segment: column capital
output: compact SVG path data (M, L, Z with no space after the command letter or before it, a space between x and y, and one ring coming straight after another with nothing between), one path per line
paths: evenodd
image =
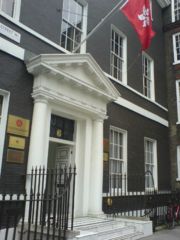
M32 94L32 96L34 99L34 103L43 103L48 104L48 102L49 98L46 96L42 94L37 94L39 95L35 94Z

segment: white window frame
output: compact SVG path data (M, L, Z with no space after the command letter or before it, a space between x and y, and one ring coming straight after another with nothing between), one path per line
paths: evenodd
M175 3L174 5L174 0L172 0L171 3L171 18L172 22L179 21L180 19L178 20L175 19L175 13L174 9ZM180 9L179 10L180 12Z
M155 86L154 71L154 61L147 53L143 52L142 55L142 70L143 86L143 94L147 99L151 99L151 100L155 101ZM149 62L150 60L150 84L151 82L150 87L150 96L146 96L145 94L144 77L144 64L143 59L146 58Z
M173 40L173 50L174 60L174 64L180 63L180 58L178 61L177 56L176 42L176 36L178 36L178 34L180 39L180 33L179 31L178 33L177 33L172 36Z
M177 148L177 176L176 181L180 181L180 145L178 145Z
M118 28L113 25L111 25L110 38L110 74L113 78L117 79L117 80L125 85L127 85L127 38L125 34L121 32ZM116 32L123 40L123 56L124 54L123 60L124 64L123 62L122 73L122 81L119 79L114 77L112 73L112 58L113 52L111 47L112 45L112 31Z
M81 42L86 38L87 34L87 26L88 10L88 3L84 0L77 0L77 2L83 6L83 11L82 15L83 13L82 29ZM80 53L86 53L86 40L80 47ZM60 44L61 42L61 34L60 36ZM62 0L65 1L67 0ZM62 21L63 23L63 18Z
M10 17L18 21L19 21L20 15L21 4L21 0L14 0L14 5L13 16L8 15L8 14L1 10L2 2L4 0L0 0L0 13L2 13L8 16L9 17Z
M179 90L180 84L180 80L177 80L176 83L176 95L177 109L177 124L180 123L180 88Z
M110 133L111 131L111 130L115 132L121 133L123 136L123 161L122 161L124 166L123 167L122 175L123 175L122 187L124 187L125 183L126 180L126 189L122 189L118 188L120 189L111 188L111 185L110 188L117 191L121 190L121 192L123 192L127 191L127 183L128 185L127 180L127 131L123 129L113 126L110 126ZM112 163L109 163L109 176L111 181L111 174L112 176L111 172L110 165ZM111 158L111 152L109 154L109 160L110 158L109 162L110 161L114 158ZM110 137L109 135L109 144L111 144ZM116 161L121 161L120 159ZM125 176L126 174L126 179L124 178ZM109 150L111 151L111 149Z
M157 166L158 168L157 161L157 140L146 137L144 139L144 168L146 172L146 143L147 141L152 143L153 145L153 156L154 168L154 172L152 173L153 175L154 184L154 188L146 188L146 187L145 185L145 190L152 190L156 189L157 191L158 187L158 171Z
M6 128L8 112L9 103L10 93L4 90L0 89L0 95L3 96L3 100L1 116L2 116L0 122L0 137L1 135L0 140L0 176L1 174L2 164L3 156L4 146L5 138Z

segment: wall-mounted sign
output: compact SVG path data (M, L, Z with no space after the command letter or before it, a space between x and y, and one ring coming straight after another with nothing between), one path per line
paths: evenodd
M108 161L109 159L109 154L105 152L103 154L103 161Z
M28 120L17 116L9 115L8 122L7 132L12 134L28 137L29 135L29 133L30 121Z
M9 146L10 148L23 149L25 148L25 138L18 137L12 136L10 136L9 141Z
M9 38L19 43L20 43L21 37L21 35L17 32L12 29L1 23L0 24L0 33Z
M17 163L21 164L24 163L24 151L16 150L8 149L7 152L7 162L13 163Z

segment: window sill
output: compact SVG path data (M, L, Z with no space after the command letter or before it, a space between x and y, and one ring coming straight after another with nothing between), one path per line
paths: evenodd
M174 65L180 64L180 61L174 61L173 64Z

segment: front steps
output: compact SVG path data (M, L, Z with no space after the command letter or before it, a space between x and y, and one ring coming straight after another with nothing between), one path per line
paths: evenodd
M91 217L75 218L74 225L74 231L78 234L74 237L68 239L79 240L135 240L152 234L152 226L150 221L145 221L133 220L118 218L107 218L104 216L100 217Z

